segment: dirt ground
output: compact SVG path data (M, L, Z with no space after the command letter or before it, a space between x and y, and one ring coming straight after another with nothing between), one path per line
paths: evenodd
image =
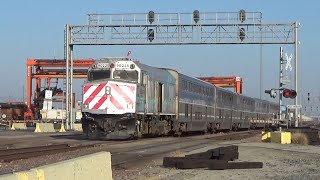
M254 137L249 139L238 141L228 141L189 152L184 152L182 148L179 152L173 152L172 155L181 155L202 152L220 146L231 145L231 144L239 146L239 159L236 161L254 161L263 162L263 169L233 170L218 170L196 169L182 170L162 167L162 158L156 159L149 163L134 169L113 169L113 176L115 180L122 179L143 179L153 180L157 179L170 180L182 180L189 179L187 180L218 179L241 179L245 180L252 179L256 180L259 179L279 179L290 180L294 179L299 180L304 180L320 179L320 147L316 146L294 145L296 144L285 145L270 143L263 143L259 142L259 137Z

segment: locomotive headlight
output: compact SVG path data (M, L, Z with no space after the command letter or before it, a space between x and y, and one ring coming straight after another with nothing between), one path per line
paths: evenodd
M105 91L106 95L110 95L111 94L111 90L110 86L106 86Z
M83 104L83 108L88 109L89 108L89 104Z
M130 66L131 69L134 69L135 67L134 63L133 65L132 63Z

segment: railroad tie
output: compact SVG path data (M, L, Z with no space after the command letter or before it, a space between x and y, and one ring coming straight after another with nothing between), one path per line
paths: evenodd
M163 157L163 166L166 167L181 169L207 168L210 170L236 169L242 169L263 168L263 162L228 162L239 158L238 146L232 146L228 146L211 149L205 152L198 153L187 155L184 157Z

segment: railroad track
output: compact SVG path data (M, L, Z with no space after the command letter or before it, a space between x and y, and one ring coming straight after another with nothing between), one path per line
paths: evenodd
M209 137L197 136L191 136L176 138L172 139L172 141L163 142L159 142L155 144L149 144L136 146L129 149L121 148L111 148L110 150L112 154L112 164L113 168L117 168L121 169L123 168L134 167L140 163L144 164L144 162L150 161L156 158L160 158L173 152L177 150L181 150L185 152L191 151L211 145L220 143L221 141L230 140L239 140L254 136L261 133L261 130L253 130L251 131L246 131L234 132L223 134L219 134L209 135Z
M9 162L14 160L25 159L46 155L59 153L62 152L73 151L82 148L90 147L94 147L94 144L88 145L81 145L61 144L54 144L56 145L39 146L22 148L4 149L0 150L0 161L3 162Z
M92 144L54 144L39 146L28 147L22 148L16 148L0 149L0 162L8 162L16 160L25 159L41 156L59 153L64 152L72 151L83 148L94 147L98 145L101 145L105 144L111 146L115 146L123 144L137 143L141 143L145 141L154 141L148 138L147 139L143 139L135 141L123 141L109 142L111 141L103 142L99 142ZM214 136L210 136L204 139L211 140L215 140L219 141L226 140L234 140L252 136L252 134L257 133L257 131L248 131L244 132L239 132L223 134L218 134ZM141 147L132 147L132 149L128 150L129 152L133 150L151 149L155 147L171 145L184 140L201 139L204 137L190 136L185 137L175 138L171 140L166 141L155 144L151 144L145 145ZM112 152L119 152L126 153L126 150L123 150L122 147L114 147Z

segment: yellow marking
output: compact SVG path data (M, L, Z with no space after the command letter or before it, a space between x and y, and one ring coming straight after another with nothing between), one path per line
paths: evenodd
M41 131L39 123L37 123L36 126L36 128L34 132L41 132Z
M66 132L65 127L64 129L64 124L62 122L61 127L59 131L60 132Z
M41 169L36 169L37 176L37 180L45 180L45 175L43 170Z
M17 180L28 180L29 178L28 177L28 173L20 172L21 173L16 173L17 177Z

